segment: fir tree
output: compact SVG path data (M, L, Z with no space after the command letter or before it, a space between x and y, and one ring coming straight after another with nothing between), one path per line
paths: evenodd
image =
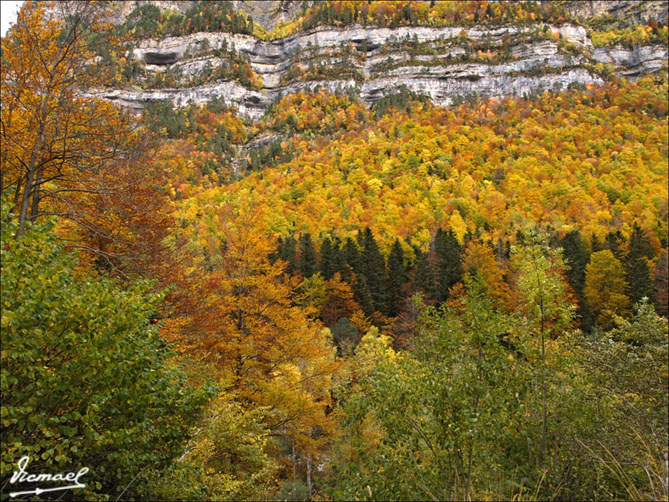
M648 237L641 227L635 222L630 236L628 252L624 259L624 263L628 288L628 295L633 303L639 302L643 297L647 297L652 301L654 298L654 286L650 270L647 259L653 256L653 250Z
M371 296L373 305L375 310L384 314L388 314L388 297L386 289L386 279L385 259L381 253L372 233L368 226L365 231L363 237L363 245L362 254L363 272Z
M428 299L435 300L435 284L434 275L429 258L429 253L422 253L418 250L416 262L414 269L414 275L413 279L412 292L423 292Z
M389 315L393 316L397 316L400 309L402 298L402 288L406 280L406 271L404 265L404 254L398 238L394 243L388 258L388 275L387 279L388 291L388 305Z
M591 253L593 253L601 251L605 249L605 247L600 241L598 237L594 234L593 233L591 240Z
M374 306L370 292L364 274L354 274L353 285L352 290L354 295L354 299L360 306L365 315L370 316L374 313Z
M335 273L339 272L342 278L345 277L346 272L348 268L347 265L344 254L341 247L341 241L338 237L334 237L331 242L332 242L332 252L333 256L332 260Z
M347 269L342 276L345 280L349 282L351 281L352 273L359 273L361 270L361 262L360 255L357 244L349 237L346 241L342 252L343 260L347 267Z
M614 232L612 231L608 233L605 240L606 246L614 255L618 260L624 260L624 252L625 238L619 230Z
M299 249L300 251L297 263L297 269L304 278L309 278L316 272L317 256L313 242L309 233L301 234L299 245Z
M279 247L278 254L279 259L283 260L288 264L287 271L294 274L297 270L296 263L296 259L297 241L293 236L289 236L281 242Z
M336 252L329 237L326 237L323 241L320 248L319 269L321 274L325 280L330 280L337 271L337 265L335 262L335 256Z
M437 301L444 301L448 299L449 295L449 289L457 283L461 279L463 272L461 260L461 247L452 231L446 232L438 228L434 241L434 245L437 261L437 271L436 275L437 283Z
M578 302L578 312L581 319L581 326L584 331L589 331L592 326L592 314L585 298L584 292L585 282L585 270L589 261L589 257L585 243L579 231L573 230L565 235L560 241L560 245L563 249L563 255L569 267L566 273L569 283L576 294Z

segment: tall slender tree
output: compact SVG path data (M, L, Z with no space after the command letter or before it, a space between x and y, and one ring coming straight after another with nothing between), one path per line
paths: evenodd
M362 272L365 278L371 297L374 310L388 315L388 295L386 289L386 266L384 258L369 227L367 227L364 232L362 239L363 244L362 255L362 259L363 267Z
M406 281L406 272L404 264L404 253L398 238L396 239L391 249L388 259L388 274L387 278L388 300L388 313L392 316L397 316L400 310L403 296L403 287Z
M412 293L420 292L424 293L427 299L431 301L436 299L435 283L433 270L430 261L430 253L425 252L421 252L418 249L416 261L413 271Z
M347 269L343 276L344 280L351 281L351 273L360 273L362 268L361 256L358 247L353 239L349 237L346 241L343 248L342 253Z
M654 286L648 261L648 259L653 257L653 250L647 235L641 227L635 222L630 236L628 252L624 258L624 262L628 287L627 293L633 303L638 303L644 296L654 301Z
M516 247L513 258L519 271L518 284L529 319L533 322L533 328L539 339L540 367L538 372L541 386L541 422L542 426L541 443L541 466L545 466L548 461L547 457L549 381L550 377L547 372L546 340L555 336L568 326L572 319L572 312L567 302L566 285L563 278L564 264L561 253L547 245L547 239L541 235L532 232L527 236L526 245Z
M304 278L309 278L316 272L317 262L317 253L313 242L309 233L305 233L300 236L299 245L299 255L297 261L297 269Z
M612 327L614 315L624 315L629 311L630 301L626 293L628 289L623 266L610 250L604 250L592 254L590 261L586 267L585 287L584 289L585 295L596 317L596 321L599 326L606 329Z
M578 230L573 230L565 235L560 241L565 261L569 267L566 272L567 278L577 297L578 303L578 312L581 322L581 326L584 331L588 331L592 326L592 315L585 296L585 271L589 258L585 242Z
M337 251L333 246L332 242L329 237L326 237L321 244L319 256L319 269L321 274L325 280L330 280L337 271L336 255Z
M463 274L461 253L462 249L457 239L451 229L447 232L441 229L438 229L434 239L434 247L436 255L436 262L437 298L440 302L449 299L449 289L461 280Z

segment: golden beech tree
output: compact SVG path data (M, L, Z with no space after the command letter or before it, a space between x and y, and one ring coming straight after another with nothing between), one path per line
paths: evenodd
M2 143L2 196L10 195L19 225L16 238L24 233L27 222L45 216L59 216L61 236L71 248L87 251L92 263L111 274L157 277L165 273L158 270L166 263L163 242L172 223L171 208L167 197L159 192L162 181L155 166L147 162L151 146L149 136L137 134L132 118L110 103L84 94L89 89L104 85L108 77L104 64L88 47L92 36L112 47L118 42L108 33L107 12L104 2L26 2L8 36L2 39L3 62L1 123Z
M623 316L629 311L630 301L625 293L627 286L624 276L624 270L621 263L609 249L592 253L590 261L586 267L585 284L585 295L589 304L596 316L597 323L603 328L607 329L613 326L613 315Z
M334 432L334 423L326 410L331 404L330 381L336 366L329 330L313 320L311 307L300 307L296 292L300 281L285 273L285 264L280 261L273 263L268 258L273 250L273 242L260 228L257 211L249 207L240 212L226 206L219 211L215 231L199 241L205 245L211 272L198 265L183 289L181 301L176 303L182 315L167 322L165 334L190 355L213 365L220 380L229 383L240 401L250 408L262 407L270 412L265 425L272 433L290 439L300 451L317 456L321 446Z
M10 191L13 195L14 210L19 220L18 237L24 233L26 222L44 215L60 215L94 232L96 226L89 215L76 205L76 195L109 193L111 189L101 174L110 161L124 157L134 147L130 120L109 102L83 96L83 91L101 85L106 74L87 46L86 35L94 31L102 36L105 32L105 9L100 2L26 2L8 36L2 39L3 68L2 75L2 192Z
M463 267L466 271L478 273L484 281L488 294L494 299L496 304L508 310L512 310L514 306L511 290L508 285L504 280L504 271L501 264L496 261L493 251L489 246L481 243L472 243L466 250L463 262Z

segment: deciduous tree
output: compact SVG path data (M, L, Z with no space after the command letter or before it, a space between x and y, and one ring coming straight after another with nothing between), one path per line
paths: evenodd
M597 323L604 328L612 327L614 315L626 315L630 306L630 300L626 294L627 288L623 266L608 249L592 253L590 261L586 267L585 288L584 292L589 304L593 310Z
M92 31L104 33L106 17L103 4L90 2L68 2L56 3L26 2L8 36L2 39L3 66L2 79L2 140L3 146L2 191L12 191L15 212L19 221L17 236L23 235L27 221L36 219L43 214L58 214L85 227L90 231L101 231L89 215L78 206L76 196L89 193L104 194L112 191L101 174L109 163L122 157L134 147L129 120L109 102L83 96L86 89L100 85L106 74L98 65L87 47L86 35Z

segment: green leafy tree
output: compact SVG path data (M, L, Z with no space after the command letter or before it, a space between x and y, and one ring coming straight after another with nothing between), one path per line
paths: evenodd
M230 392L224 392L215 399L209 409L201 426L183 458L184 464L200 474L197 484L205 485L206 499L225 501L250 500L268 500L273 495L279 470L279 464L270 453L276 448L276 440L266 425L270 413L268 408L251 408L245 407L239 397ZM184 499L178 490L184 487L175 486L176 490L160 493L167 498Z
M524 453L519 435L503 432L522 428L528 386L522 382L527 373L526 360L516 357L498 341L498 334L513 330L512 318L496 313L492 301L484 296L481 282L476 278L468 284L463 317L448 309L438 311L430 307L422 315L414 353L394 352L390 347L390 340L373 328L362 338L352 362L354 378L340 405L345 440L335 454L333 483L329 490L334 499L391 500L465 500L485 498L485 487L492 478L490 467L516 469ZM513 498L512 488L508 486L496 493L498 498Z
M52 222L29 225L21 239L13 239L19 224L3 207L1 243L2 267L2 376L1 383L3 452L0 475L5 479L23 456L30 456L30 472L68 472L75 466L89 466L85 493L73 492L74 496L88 496L94 493L118 496L124 489L126 496L150 492L149 477L169 467L175 458L182 454L191 429L201 415L201 408L211 395L210 390L185 385L185 373L170 362L171 354L151 320L163 295L149 293L150 283L137 283L124 290L107 278L77 277L75 256L65 253L52 228Z
M655 306L658 314L666 318L669 317L669 254L667 249L663 249L658 258L655 270Z
M565 330L572 320L572 306L566 301L566 287L562 275L565 269L561 251L548 247L546 238L531 231L525 245L514 248L512 252L513 259L518 269L518 287L522 297L530 329L538 336L540 357L538 375L541 387L542 428L541 439L541 464L543 468L547 464L548 412L547 407L549 399L548 392L550 385L547 367L546 342L548 338L555 338Z
M644 301L636 305L634 316L628 320L617 317L615 328L596 339L584 338L580 351L583 368L589 387L582 397L592 403L592 422L597 424L596 433L581 439L582 448L595 466L610 478L607 489L603 496L611 499L666 500L668 495L666 459L669 453L669 371L667 358L669 335L667 320L657 315L650 303Z

